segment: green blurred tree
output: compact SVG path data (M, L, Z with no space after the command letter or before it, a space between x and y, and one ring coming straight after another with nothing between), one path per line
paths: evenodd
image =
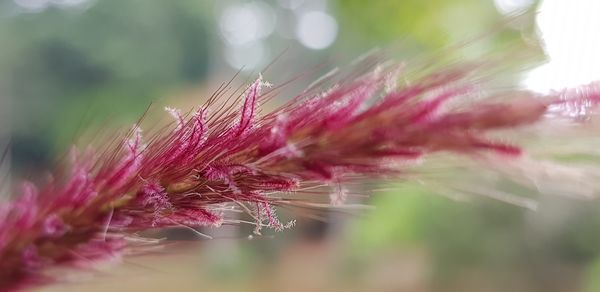
M196 82L205 78L208 70L211 39L208 3L190 0L175 1L145 0L122 1L118 0L91 1L88 9L50 7L40 12L23 12L11 1L0 2L0 11L3 11L0 37L3 41L3 49L0 53L0 77L3 81L3 95L13 97L14 117L13 155L15 166L30 164L40 167L52 157L54 149L61 151L69 144L87 112L92 110L95 117L111 117L112 122L133 121L133 117L140 114L150 101L164 94L165 90L189 82ZM36 145L35 149L26 145Z

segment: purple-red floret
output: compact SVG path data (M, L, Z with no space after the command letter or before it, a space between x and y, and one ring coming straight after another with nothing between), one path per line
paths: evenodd
M45 268L61 265L79 265L90 260L119 256L121 251L131 246L131 238L139 232L154 228L211 226L240 222L232 218L227 210L245 211L255 222L257 235L263 226L279 231L294 225L294 220L284 224L278 220L274 206L300 204L288 197L321 186L329 186L331 191L322 192L326 199L328 194L333 205L343 204L350 194L343 184L354 179L400 176L411 165L433 153L448 152L467 157L488 153L513 157L519 156L523 150L516 145L490 138L493 131L518 128L537 122L551 115L581 115L593 111L600 101L600 87L595 84L542 96L516 90L504 92L506 99L493 101L471 98L483 94L478 83L471 78L473 65L439 71L392 88L389 76L396 76L397 66L358 78L341 81L322 92L306 91L274 111L262 115L259 105L269 100L276 89L263 93L263 88L271 86L259 78L229 101L221 88L200 107L183 114L177 109L166 108L176 121L173 126L143 139L139 125L95 152L77 155L49 180L41 184L24 183L19 197L14 201L0 205L0 291L18 287L44 277Z

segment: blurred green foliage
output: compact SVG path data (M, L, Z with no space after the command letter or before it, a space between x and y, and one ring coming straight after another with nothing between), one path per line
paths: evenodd
M442 274L451 273L456 267L480 264L484 261L498 261L512 259L517 260L520 255L512 252L523 246L522 227L526 210L494 201L476 200L469 203L453 201L446 197L433 194L425 189L412 185L398 186L396 191L375 196L373 203L378 208L366 217L367 219L357 224L355 234L356 244L372 250L385 250L399 244L406 246L419 246L425 244L432 252L435 265Z
M14 119L13 131L18 134L13 138L14 149L20 149L13 153L15 165L34 164L39 167L52 156L66 148L82 123L89 123L90 115L103 124L131 123L153 99L164 95L165 90L190 82L197 82L207 77L211 39L208 4L202 1L184 0L175 2L155 0L135 0L131 1L103 0L97 1L88 9L81 11L77 8L65 9L50 7L39 13L16 12L16 7L12 1L2 1L0 9L3 13L0 29L0 39L5 40L0 58L0 78L4 81L3 94L13 97ZM32 155L26 145L47 145L48 147L38 147L38 155Z
M395 190L376 195L371 202L377 208L352 226L352 252L359 260L372 257L401 246L411 248L426 247L431 255L435 283L456 280L463 272L475 269L489 277L488 281L505 281L506 274L524 276L532 286L542 289L547 285L568 275L555 275L555 270L561 267L579 266L585 267L600 255L600 203L589 203L566 198L541 199L540 209L536 212L485 198L475 198L469 202L458 202L431 192L421 186L409 184L396 186ZM587 274L597 276L597 261ZM598 285L593 276L589 276L589 285Z
M362 50L377 46L396 44L402 48L416 52L426 52L444 47L494 30L502 25L502 17L495 8L493 1L470 0L450 1L442 0L420 1L416 0L396 1L373 1L367 2L360 0L337 0L337 5L341 23L345 29L341 31L341 38L353 40L352 45ZM492 37L488 37L477 42L479 49L489 49L493 46L518 40L519 32L511 29L504 29ZM531 25L532 18L528 18Z

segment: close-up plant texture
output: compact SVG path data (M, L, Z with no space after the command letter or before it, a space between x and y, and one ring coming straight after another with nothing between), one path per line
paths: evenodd
M139 125L109 141L102 149L71 150L68 164L38 185L28 182L23 183L21 193L15 201L2 206L0 232L0 282L3 287L49 280L43 276L44 269L56 265L101 259L148 242L135 234L151 228L184 226L190 228L242 223L228 214L237 211L244 211L253 218L257 236L265 226L278 231L293 226L294 222L282 223L277 218L275 205L312 206L311 199L296 200L294 194L313 191L320 186L331 186L330 200L333 205L343 204L347 191L344 184L369 178L401 176L413 165L437 152L450 152L468 159L477 159L483 155L498 155L508 160L519 159L523 149L487 136L493 132L504 129L517 129L543 120L552 113L589 112L600 100L600 92L595 84L545 96L513 90L501 92L493 97L472 99L484 94L475 78L481 73L476 64L461 64L398 84L404 72L400 66L380 67L373 73L355 77L350 76L325 91L307 90L280 108L270 112L262 112L259 106L275 94L276 89L260 77L241 92L226 93L226 83L200 107L183 111L167 107L176 122L144 138Z
M0 98L0 291L71 289L79 290L150 289L281 291L595 291L600 285L600 170L597 135L600 94L595 18L592 0L563 4L550 0L368 1L348 0L225 0L221 1L9 0L0 3ZM203 258L187 271L199 277L195 285L181 284L172 276L187 268L179 255L191 251L200 246ZM127 266L142 270L144 284L129 286ZM165 286L151 284L159 277ZM106 265L116 269L105 273Z

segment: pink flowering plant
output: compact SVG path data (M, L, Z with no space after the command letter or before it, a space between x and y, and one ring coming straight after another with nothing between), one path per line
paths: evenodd
M325 90L321 84L303 92L284 105L269 112L261 112L261 107L279 92L260 77L240 92L227 93L228 84L221 87L199 107L185 111L167 108L175 122L144 136L139 125L94 150L72 151L69 162L49 179L35 185L25 181L16 200L0 205L0 286L2 290L18 288L54 280L46 273L50 268L107 258L151 242L138 237L139 232L155 228L214 226L242 223L230 212L243 210L253 219L257 236L265 227L278 231L294 226L294 222L279 222L275 206L310 206L310 199L293 200L295 195L329 185L331 205L342 204L347 195L346 184L369 179L402 177L411 167L434 153L444 152L472 159L492 155L508 160L520 158L522 149L505 141L491 138L491 134L500 130L512 130L556 117L556 109L585 106L591 111L600 100L600 92L594 84L573 91L557 92L544 96L512 89L494 93L483 90L487 77L481 78L482 67L476 64L461 64L418 76L407 72L398 65L379 66L373 72L357 76L347 76Z

